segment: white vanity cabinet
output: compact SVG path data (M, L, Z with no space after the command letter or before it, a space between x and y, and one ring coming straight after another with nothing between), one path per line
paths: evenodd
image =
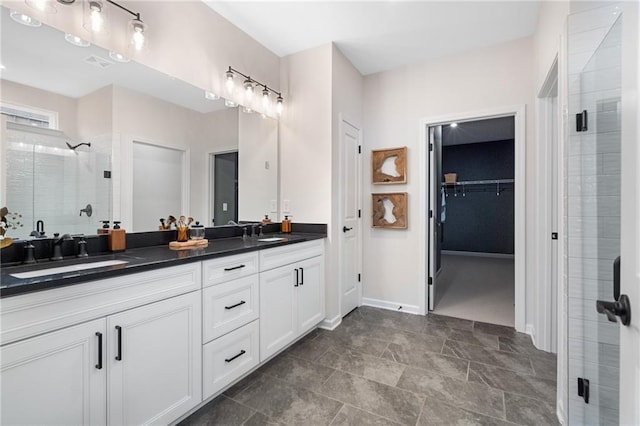
M56 424L61 425L106 425L106 323L105 319L99 319L8 345L0 348L1 371L0 382L1 395L0 424L7 425L29 424L34 425ZM102 342L102 347L100 352L100 338Z
M260 314L259 293L259 257L258 252L253 252L204 261L202 262L204 279L203 298L203 399L209 398L257 366L260 360L259 351L259 318Z
M323 320L325 316L324 289L324 240L317 240L261 251L260 293L260 361L268 359Z
M109 424L113 425L150 423L167 424L201 403L201 322L200 263L195 263L153 271L2 299L3 336L21 337L25 339L3 345L0 349L2 400L0 424ZM60 329L39 334L38 331L61 325ZM130 306L140 301L134 308L123 310L122 306Z

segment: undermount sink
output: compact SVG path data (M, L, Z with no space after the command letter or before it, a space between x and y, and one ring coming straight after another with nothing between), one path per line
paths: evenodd
M120 260L109 260L105 261L101 261L77 264L59 267L55 267L44 269L26 272L10 274L13 277L21 279L33 278L37 277L85 270L104 267L119 265L128 263L128 261Z
M282 241L286 239L287 238L281 237L269 237L267 238L262 238L258 239L258 242L273 242Z

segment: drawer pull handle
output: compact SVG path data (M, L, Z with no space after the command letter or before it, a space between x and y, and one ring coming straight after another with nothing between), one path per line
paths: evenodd
M233 305L229 306L225 306L225 309L228 310L229 310L242 305L246 303L244 300L241 300L241 301Z
M231 271L244 268L247 266L243 264L241 264L241 265L233 267L223 269L225 270L223 271Z
M241 350L238 354L230 358L226 359L225 358L225 362L229 363L241 356L245 354L246 352L245 350Z
M102 333L98 332L94 333L98 338L98 364L95 365L95 368L100 370L103 366L102 354L103 350L103 346Z
M298 287L299 285L299 269L297 268L295 268L296 277L296 281L294 287Z
M304 283L304 268L300 267L299 270L300 268L300 285L303 285Z
M117 355L114 359L120 361L122 360L122 330L121 326L114 326L117 331Z

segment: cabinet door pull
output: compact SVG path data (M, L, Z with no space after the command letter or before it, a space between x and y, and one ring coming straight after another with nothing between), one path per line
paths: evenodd
M303 285L304 283L304 268L300 267L299 270L300 268L300 285Z
M224 360L228 363L231 362L237 358L245 354L246 352L245 350L241 350L238 354L230 358Z
M102 356L103 348L102 333L98 332L94 333L98 338L98 362L95 366L96 369L102 369Z
M241 300L241 301L233 305L229 306L225 306L225 309L228 310L229 310L242 305L246 303L244 300Z
M115 326L115 328L117 332L117 354L115 358L115 360L121 361L122 359L122 330L120 326Z
M295 268L296 275L296 279L294 287L298 287L299 285L299 269L297 268Z
M244 268L247 266L243 264L233 267L227 268L225 268L224 271L231 271Z

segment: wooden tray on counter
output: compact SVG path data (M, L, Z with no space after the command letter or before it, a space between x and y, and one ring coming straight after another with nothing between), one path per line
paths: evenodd
M182 250L202 248L208 246L208 239L202 239L200 240L191 240L184 242L173 241L169 243L170 249L175 250Z

